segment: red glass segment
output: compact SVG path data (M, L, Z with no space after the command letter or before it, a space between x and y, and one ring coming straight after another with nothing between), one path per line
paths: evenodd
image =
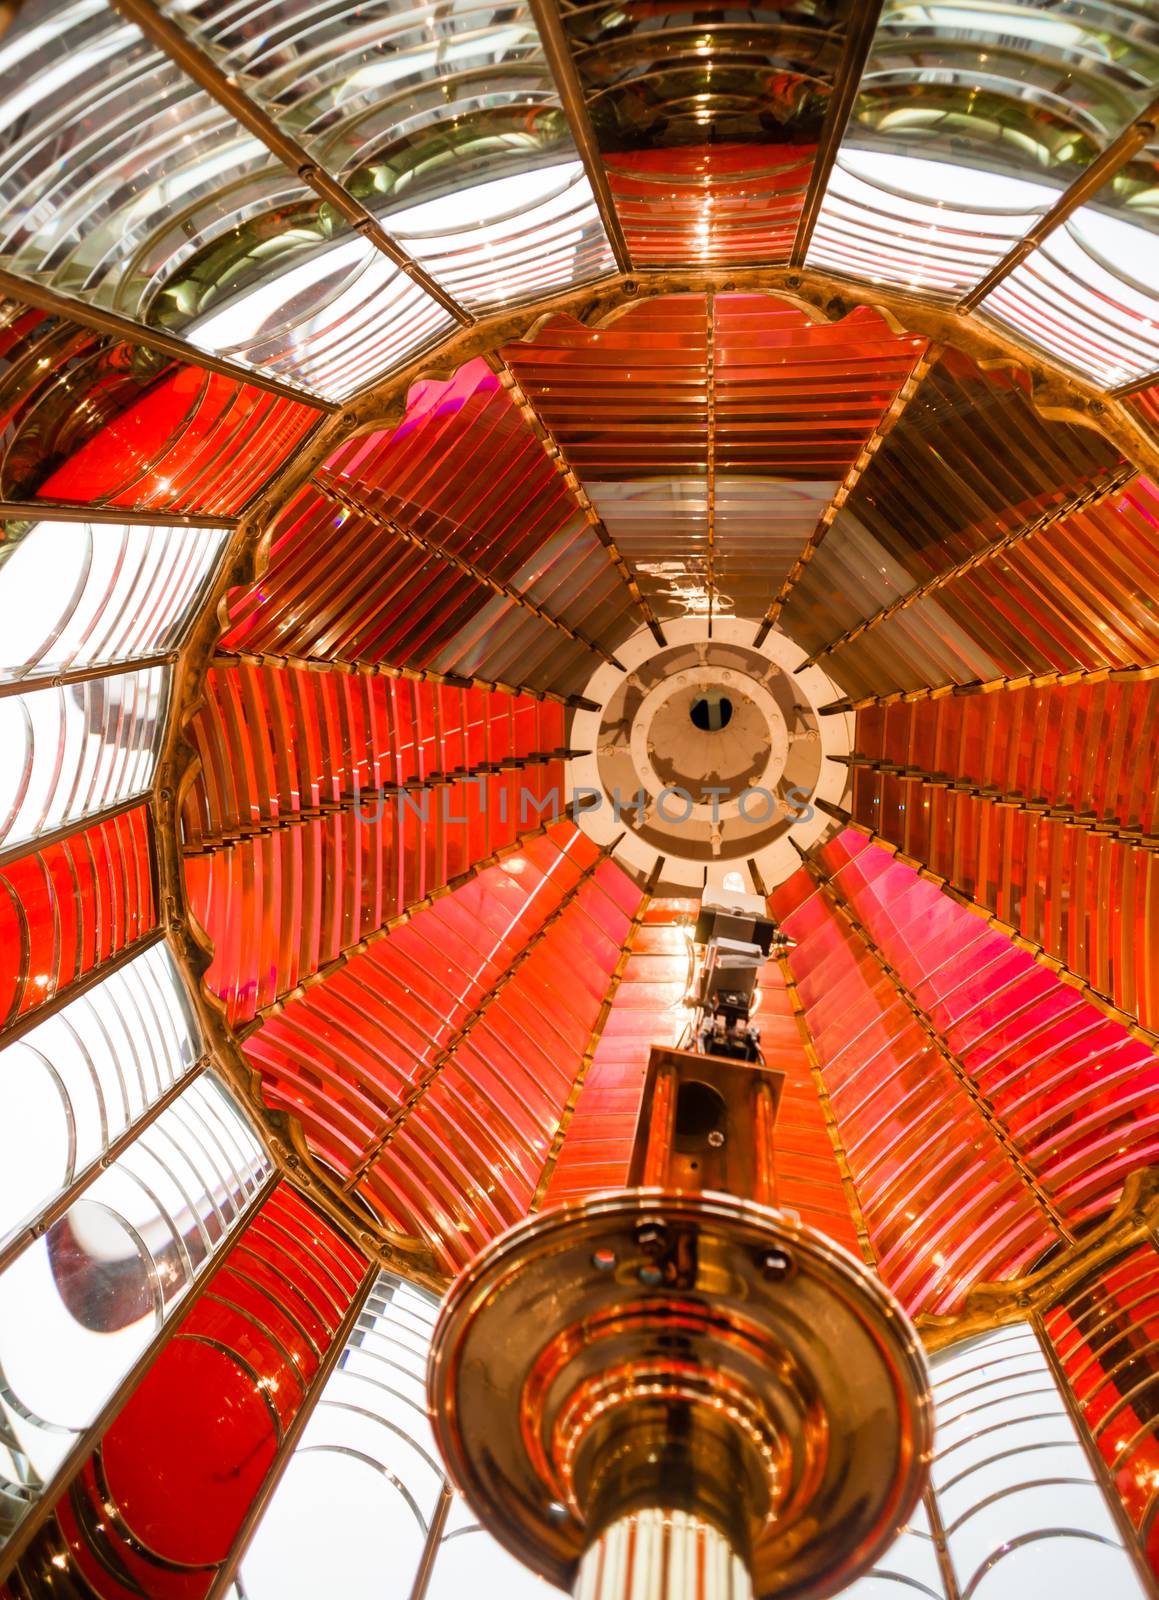
M247 1020L358 943L563 810L564 710L558 702L388 676L237 664L217 667L209 673L205 704L188 732L201 766L184 808L185 874L193 909L216 947L208 979L226 1001L232 1021Z
M141 939L156 926L152 873L150 828L146 806L140 805L0 865L0 1028L40 1005Z
M605 156L612 194L634 262L641 264L775 262L789 259L817 148L814 144L722 144L697 148L625 151Z
M37 496L81 503L213 515L234 515L260 491L322 416L316 408L95 333L10 303L0 308L0 354L7 366L0 384L0 417L9 431L0 478L0 493L11 500Z
M260 1072L266 1103L300 1116L313 1150L390 1225L429 1239L451 1269L525 1211L530 1203L640 895L634 884L569 823L561 823L426 909L269 1017L246 1040L247 1055Z
M466 363L450 380L415 385L399 427L349 442L330 459L316 481L352 495L376 515L426 541L425 549L310 486L291 503L274 528L269 568L257 585L234 594L224 647L322 658L382 662L562 690L580 689L601 658L590 649L491 587L490 582L508 585L568 628L612 645L633 627L629 592L541 442L495 373L481 360ZM443 548L480 576L438 557Z
M366 1261L298 1193L283 1183L275 1188L229 1248L222 1262L76 1476L18 1564L11 1580L15 1597L76 1592L106 1600L204 1600L276 1460L292 1421L310 1394L328 1351L367 1275Z
M1159 801L1152 777L1159 763L1159 682L1104 683L1009 690L985 696L950 697L858 713L856 751L886 770L855 769L853 814L1062 961L1112 1004L1159 1031L1159 951L1153 906L1159 890Z
M1044 1316L1044 1328L1108 1472L1154 1572L1159 1576L1159 1301L1159 1254L1150 1242L1083 1281Z
M863 307L828 325L797 306L769 295L721 293L708 300L703 294L651 298L595 330L563 317L552 320L528 342L508 346L503 355L586 484L613 538L640 575L642 586L662 614L682 614L707 580L710 497L717 610L762 616L825 508L925 349L924 339L894 334L876 312Z
M789 957L881 1274L910 1310L948 1311L958 1305L972 1282L1019 1270L1059 1239L1058 1231L1018 1177L1009 1156L913 1014L877 958L803 870L776 892L771 903L786 933L797 942ZM856 856L863 841L847 834L818 854L825 869L834 873Z

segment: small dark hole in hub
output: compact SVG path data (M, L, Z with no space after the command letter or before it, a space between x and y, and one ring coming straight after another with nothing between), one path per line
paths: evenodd
M708 691L697 696L693 701L690 708L690 718L693 724L702 731L711 732L720 731L728 725L733 714L733 704L726 694L719 691Z
M686 1080L678 1089L675 1117L675 1135L677 1147L685 1150L701 1148L707 1141L710 1134L723 1128L726 1115L725 1102L719 1092L712 1086L698 1080Z

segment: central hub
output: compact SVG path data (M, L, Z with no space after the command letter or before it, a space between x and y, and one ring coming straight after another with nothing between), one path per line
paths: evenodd
M568 762L569 797L579 824L603 846L617 840L616 857L640 879L649 877L662 857L659 892L685 893L739 872L748 890L764 893L797 869L795 843L805 850L834 825L817 800L842 803L849 773L839 759L851 748L851 717L820 712L841 693L821 669L804 667L804 653L775 631L758 647L756 623L718 618L710 636L704 619L684 619L666 625L666 643L660 646L645 628L616 652L624 670L605 665L591 678L584 695L599 708L575 712L569 744L584 753Z

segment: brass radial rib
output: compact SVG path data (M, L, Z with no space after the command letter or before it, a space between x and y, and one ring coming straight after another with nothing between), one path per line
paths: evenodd
M558 0L529 0L530 10L579 155L584 167L619 273L633 272L633 264L589 113L584 89L561 17Z
M312 806L302 806L259 821L239 823L236 828L207 830L199 834L195 843L182 852L188 859L218 852L244 841L271 836L327 816L354 812L366 803L365 797L380 794L392 799L429 796L433 793L446 790L458 783L475 781L509 772L521 772L590 753L568 748L538 751L497 761L480 762L468 768L432 773L425 778L377 784L360 793L347 793ZM427 813L412 799L424 821Z
M115 1138L111 1140L102 1153L82 1168L73 1179L35 1218L0 1247L0 1273L4 1272L18 1255L57 1222L109 1166L183 1094L210 1064L210 1058L203 1055Z
M60 687L172 665L179 659L179 651L169 651L109 662L36 674L30 673L23 677L0 681L0 698L9 697L49 687Z
M1155 135L1159 109L1158 95L1077 178L1056 202L958 304L957 309L962 312L971 312L1053 232L1090 198Z
M957 904L982 917L988 925L1006 934L1017 947L1025 951L1101 1012L1122 1026L1133 1037L1144 1043L1153 1051L1159 1052L1159 1036L1141 1024L1135 1016L1122 1010L1111 998L1095 988L1059 958L1050 955L1041 943L1027 936L924 862L910 855L868 825L858 821L847 811L823 799L817 799L815 803L825 814L858 832L926 880L935 884Z
M597 1050L645 918L653 902L656 887L664 865L664 857L659 857L652 870L610 976L605 994L577 1073L560 1116L560 1120L528 1210L533 1214L541 1208L557 1164L589 1070Z
M950 1047L931 1017L859 917L835 878L828 874L806 853L796 847L808 876L858 938L873 958L941 1060L977 1111L1008 1159L1033 1202L1062 1239L1073 1246L1077 1238L1025 1158L997 1110L975 1082L956 1053Z
M1103 818L1092 812L1079 812L1073 807L1044 800L1037 800L1013 791L1002 791L978 784L969 779L931 772L919 767L855 754L847 757L835 756L835 760L851 768L920 783L924 788L939 789L987 801L997 807L1014 810L1109 839L1118 844L1153 852L1159 849L1159 835L1128 827L1118 818Z
M650 603L643 594L635 571L618 547L555 436L519 383L515 373L499 353L487 358L505 390L540 443L552 466L563 479L585 520L605 549L629 592L634 606L660 646L666 646L667 640Z
M1153 386L1159 385L1159 368L1125 383L1110 391L1111 398L1115 400L1125 399Z
M603 848L583 871L540 925L530 936L476 1007L456 1029L432 1059L387 1125L369 1147L341 1186L347 1195L354 1190L381 1154L394 1140L429 1090L453 1060L458 1049L487 1015L489 1008L514 978L552 929L566 913L603 863L608 860L619 843L619 838Z
M1064 1365L1046 1328L1042 1309L1035 1309L1028 1319L1064 1402L1072 1424L1086 1454L1089 1466L1102 1491L1105 1502L1117 1525L1121 1541L1132 1561L1143 1593L1153 1600L1159 1600L1159 1582L1148 1558L1139 1534L1131 1520L1110 1468L1097 1443Z
M289 1003L317 985L325 982L359 956L383 940L418 914L473 880L484 871L525 848L528 842L545 834L551 824L543 823L521 832L514 840L474 862L470 867L448 879L446 884L427 893L384 921L379 927L344 949L314 972L302 978L297 984L257 1011L252 1021L236 1030L239 1039L248 1038L268 1020L284 1011Z
M267 376L260 371L203 351L181 338L56 291L7 271L0 269L0 294L35 309L60 318L99 334L146 348L165 356L296 402L326 414L336 414L340 407L312 392ZM229 519L214 519L209 526L229 526ZM36 502L43 514L51 508L51 501Z
M943 344L931 344L919 355L891 403L866 441L830 503L821 514L816 525L777 594L769 605L756 637L758 648L774 626L808 564L814 557L837 515L857 486L885 439L895 426L926 377L943 354Z
M1124 463L1120 468L1074 494L951 567L900 595L870 616L862 620L808 657L806 665L812 666L918 602L952 584L962 577L1027 540L1047 530L1064 518L1089 509L1120 490L1138 475L1132 463Z
M0 1550L0 1584L8 1578L40 1529L49 1520L88 1459L130 1397L166 1347L173 1341L193 1310L228 1263L233 1250L264 1211L266 1203L278 1184L280 1176L275 1170L264 1181L243 1219L235 1226L228 1241L191 1284L166 1321L156 1331L87 1427L74 1435L74 1441L46 1483L40 1495Z
M710 290L705 296L706 317L705 322L706 357L705 371L706 391L706 503L707 525L706 574L708 636L711 640L716 597L715 555L716 533L716 418L715 325L715 294Z
M238 518L231 516L213 516L173 514L161 510L156 512L117 507L89 506L49 500L18 501L0 500L0 522L11 520L42 522L77 522L134 526L201 529L216 531L229 531L237 526Z
M835 715L953 697L964 697L1034 688L1094 684L1106 682L1138 683L1159 679L1159 662L1141 665L1115 668L1106 667L1068 671L1056 670L1040 674L970 681L887 693L831 702L819 708L819 715Z
M878 1266L877 1254L870 1235L838 1119L834 1111L819 1054L809 1026L807 1013L787 953L780 950L777 957L802 1047L814 1085L862 1255L867 1265L876 1270Z
M402 525L352 494L327 475L317 473L313 481L318 491L334 503L367 520L384 531L458 570L477 584L529 611L540 620L621 670L623 665L601 643L574 629L541 606L522 591L493 577L444 546Z
M266 653L218 652L210 660L209 665L215 668L228 669L244 666L278 670L293 670L321 673L356 674L448 686L454 688L475 689L508 696L525 696L540 702L551 702L578 709L600 710L598 703L578 694L563 694L526 685L451 673L444 673L425 668L418 669L364 661L278 655Z
M0 868L25 856L40 852L93 826L107 822L147 804L149 795L147 790L107 807L43 831L34 837L0 846Z
M152 0L112 0L114 8L134 24L200 88L204 90L320 198L332 205L375 249L392 261L463 326L471 325L475 318L452 296L384 230L376 218L340 183L318 166L304 146L283 131L272 117L247 96L233 79L179 26L159 10Z
M833 83L817 150L790 257L790 265L797 268L804 264L838 152L852 113L861 79L883 7L882 0L852 0L843 54Z

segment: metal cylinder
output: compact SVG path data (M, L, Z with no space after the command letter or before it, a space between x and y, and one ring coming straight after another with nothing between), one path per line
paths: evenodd
M687 1512L646 1509L623 1517L610 1524L582 1555L573 1592L574 1600L753 1600L753 1587L748 1567L719 1528Z

